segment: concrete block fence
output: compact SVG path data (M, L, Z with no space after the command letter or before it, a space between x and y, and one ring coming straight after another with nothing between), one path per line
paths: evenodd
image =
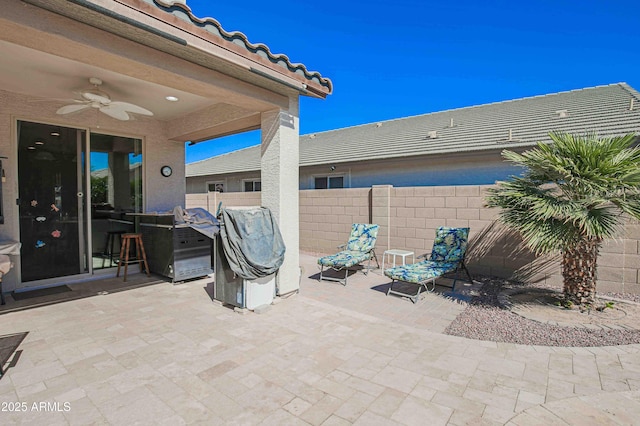
M558 286L562 285L559 256L537 257L526 249L517 235L507 230L496 220L498 211L484 207L484 199L488 186L395 187L388 185L376 185L370 188L356 188L300 191L299 203L300 217L300 250L315 255L335 253L338 245L346 243L352 223L378 223L380 227L376 251L381 262L384 250L392 248L415 251L416 256L430 252L437 226L470 227L470 245L467 264L472 274L490 275L530 282L541 282ZM640 294L640 224L628 220L619 239L604 242L598 265L598 292L625 292ZM219 193L212 192L207 194L187 194L186 207L203 207L214 213L220 200L226 206L243 206L260 205L260 192L246 193L239 192Z

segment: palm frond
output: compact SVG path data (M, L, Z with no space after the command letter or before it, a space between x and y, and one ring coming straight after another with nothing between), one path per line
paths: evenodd
M581 136L562 133L550 133L553 144L540 143L534 148L520 154L506 150L502 153L504 159L525 169L523 175L501 183L488 191L486 200L488 207L501 207L500 218L505 224L521 233L526 243L535 251L539 253L562 249L584 238L601 239L614 236L618 229L622 212L640 219L640 148L632 146L636 139L634 134L619 137L599 138L594 135Z

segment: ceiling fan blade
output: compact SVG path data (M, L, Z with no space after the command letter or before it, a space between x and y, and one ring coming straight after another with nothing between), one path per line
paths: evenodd
M115 119L123 121L129 121L130 117L127 112L110 104L110 105L99 107L99 111Z
M86 101L79 100L72 98L45 98L39 97L41 98L30 98L25 101L33 103L40 102L70 102L83 103Z
M93 77L88 80L93 86L93 88L84 90L76 93L84 99L80 101L74 100L74 102L79 102L81 105L66 105L57 110L57 114L66 114L84 109L89 107L98 109L101 112L115 119L123 121L127 121L134 118L130 113L140 114L147 116L154 116L153 112L137 105L126 102L112 101L109 94L99 89L103 83L101 79Z
M124 111L129 112L135 113L148 116L153 116L153 112L150 111L142 107L126 102L116 101L110 102L110 106L114 106Z
M84 109L89 108L90 105L86 104L70 104L72 105L67 105L60 108L56 111L57 114L62 115L63 115L79 111Z
M97 92L86 91L81 93L81 96L87 100L95 102L99 102L106 105L110 103L111 103L111 99L108 96L108 95Z

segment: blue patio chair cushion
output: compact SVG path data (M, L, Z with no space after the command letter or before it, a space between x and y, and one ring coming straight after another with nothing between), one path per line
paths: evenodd
M350 236L346 246L346 251L358 252L370 252L375 246L379 225L375 224L353 224Z
M349 268L369 259L371 255L370 256L370 252L365 253L358 251L345 250L333 255L326 256L318 259L318 264L326 267L339 268Z
M385 269L384 274L388 277L395 280L420 284L431 279L439 277L447 273L455 271L458 265L458 262L442 262L427 260L416 263L407 265L398 266L391 268Z
M445 262L461 262L464 258L468 242L469 228L461 228L439 227L436 232L436 237L433 246L431 255L429 260Z
M318 264L326 267L330 267L338 269L345 268L349 268L358 264L371 258L374 247L376 242L379 225L375 224L353 224L348 242L347 242L345 250L335 254L323 257L318 259Z
M409 282L418 284L423 283L431 279L439 277L447 273L456 271L460 264L464 259L468 240L469 228L461 228L439 227L436 231L436 236L430 258L417 263L389 268L384 271L385 275L395 280Z

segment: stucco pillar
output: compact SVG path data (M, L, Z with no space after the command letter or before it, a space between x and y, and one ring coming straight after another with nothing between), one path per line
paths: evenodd
M299 265L299 104L298 97L290 98L289 110L274 110L262 114L261 121L261 201L263 206L270 209L278 222L286 248L285 260L278 273L278 295L290 293L299 289L300 270Z

